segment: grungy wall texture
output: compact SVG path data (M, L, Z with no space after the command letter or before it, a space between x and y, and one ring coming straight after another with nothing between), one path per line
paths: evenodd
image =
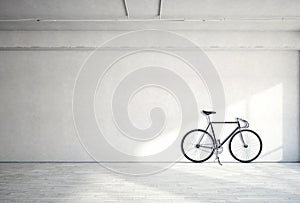
M63 49L51 48L53 44L43 44L43 49L17 49L18 44L6 44L2 41L2 47L10 46L13 48L1 48L0 57L0 161L88 161L92 160L81 145L77 137L74 125L72 111L72 95L76 76L86 57L90 54L90 50L71 48L73 49ZM205 52L215 67L221 79L224 88L226 101L226 120L231 120L237 117L245 118L249 121L250 127L261 135L264 144L262 154L258 161L299 161L299 54L297 50L237 49L226 49L210 49ZM99 143L99 152L104 154L102 161L128 161L121 158L105 155L105 148L101 148L101 143ZM132 108L132 114L141 116L133 119L137 125L147 126L148 120ZM205 97L198 105L199 109L211 107L208 101ZM232 162L226 147L220 159ZM207 96L201 90L201 84L199 84L199 91L195 91L195 96L200 99ZM168 156L152 161L174 161L174 157ZM25 48L35 43L33 38L27 37ZM191 78L192 84L197 89L198 83ZM223 129L223 134L230 130L230 126ZM205 124L205 120L201 119L200 124L202 128ZM136 107L142 107L143 104L137 102ZM161 92L161 98L169 98ZM197 33L191 34L196 39ZM61 43L68 40L59 39ZM178 65L174 64L174 67L179 69ZM223 47L231 45L225 43ZM25 42L19 39L20 43ZM142 60L142 57L135 60Z

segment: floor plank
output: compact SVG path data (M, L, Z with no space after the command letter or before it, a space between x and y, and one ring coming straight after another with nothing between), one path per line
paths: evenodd
M175 165L163 172L152 175L138 177L118 174L110 171L102 167L95 163L0 163L0 202L74 202L97 202L101 201L150 202L235 202L300 202L300 163L256 163L250 164L230 163L226 163L222 166L212 163L192 164L194 163L179 163ZM115 168L122 169L128 167L135 167L139 163L110 163ZM149 163L149 167L158 167L157 164Z

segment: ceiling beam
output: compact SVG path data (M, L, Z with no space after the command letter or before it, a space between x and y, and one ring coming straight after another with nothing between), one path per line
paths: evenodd
M160 20L162 15L162 10L163 0L160 0L159 3L159 11L158 13Z
M109 44L104 45L100 48L100 44L103 44L106 40L125 33L124 31L80 31L76 32L68 31L46 31L20 31L16 32L12 31L0 31L0 51L31 50L88 50L92 49L111 50L120 49L124 50L145 49L157 49L161 48L169 50L183 50L190 51L197 50L197 48L213 50L296 50L300 50L300 37L299 32L295 31L291 32L279 31L274 32L272 31L220 31L216 32L215 30L209 31L202 31L198 32L183 30L182 31L174 30L179 35L188 37L195 44L190 44L189 46L176 44L176 43L171 46L167 46L160 44L148 44L148 46L142 45L139 43L128 46L120 46L113 44L109 45Z
M123 0L123 4L125 9L125 13L127 17L128 18L129 18L129 14L127 1L125 0Z
M249 22L253 21L255 22L282 21L300 21L300 16L296 16L292 17L274 17L254 18L232 17L224 18L226 17L211 17L194 19L180 18L163 18L165 19L150 18L146 19L142 18L120 19L47 19L39 18L17 19L0 19L0 22L30 22L34 21L41 22L121 22L142 21L140 22L146 21L144 22L151 21L168 21L172 22L172 21L193 22L208 22L213 21L211 22L230 21L238 21L245 22L249 21ZM129 14L125 14L128 16L129 18Z

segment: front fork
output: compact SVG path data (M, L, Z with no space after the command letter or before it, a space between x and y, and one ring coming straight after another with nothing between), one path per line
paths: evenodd
M246 144L241 132L238 134L240 134L240 138L242 142L244 147L247 148L249 146Z
M238 122L239 129L239 133L241 141L244 147L247 148L248 146L245 142L245 141L243 137L242 133L240 129L241 129L240 125Z

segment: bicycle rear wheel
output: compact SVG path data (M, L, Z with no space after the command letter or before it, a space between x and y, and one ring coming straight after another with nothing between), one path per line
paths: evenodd
M246 129L238 131L234 134L230 140L229 145L229 151L233 158L240 162L247 163L254 161L260 154L262 150L262 143L261 139L257 133L251 130Z
M198 163L203 162L207 160L212 156L214 149L214 143L211 135L207 132L203 130L199 129L195 129L190 131L183 137L181 144L181 148L182 152L187 159L193 162L197 162Z

